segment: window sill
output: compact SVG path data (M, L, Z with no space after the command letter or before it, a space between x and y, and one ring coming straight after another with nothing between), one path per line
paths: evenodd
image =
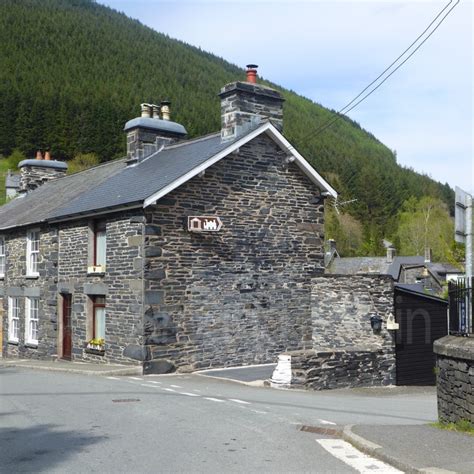
M28 279L38 279L40 275L38 274L36 275L25 275L25 278Z
M27 342L26 344L25 342L25 347L30 348L37 349L38 347L38 343Z
M96 355L104 356L105 354L105 350L101 350L89 348L86 348L84 349L86 353Z
M9 345L13 345L17 346L19 345L19 341L17 341L9 340L8 343Z

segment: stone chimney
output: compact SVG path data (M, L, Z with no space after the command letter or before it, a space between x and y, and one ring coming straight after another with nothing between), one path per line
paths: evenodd
M391 263L393 262L396 255L396 251L395 247L391 246L388 246L386 250L386 259L387 263Z
M269 87L257 83L257 65L247 65L247 80L244 82L239 81L230 83L223 87L219 95L221 99L221 137L223 141L231 140L243 134L250 128L266 120L270 120L275 127L281 132L283 128L283 104L284 100L279 92Z
M424 263L431 263L432 261L432 250L430 247L426 247L424 253Z
M49 152L46 152L46 156L45 159L39 150L36 154L36 159L27 159L22 161L17 165L20 170L20 181L19 190L20 194L23 194L33 190L40 186L44 183L65 176L67 169L67 163L60 161L52 160Z
M161 106L154 104L141 103L141 116L127 122L124 128L127 134L127 161L129 165L134 164L154 153L164 146L173 142L184 138L187 133L186 129L180 124L170 120L170 101L163 101ZM161 111L162 117L159 116Z

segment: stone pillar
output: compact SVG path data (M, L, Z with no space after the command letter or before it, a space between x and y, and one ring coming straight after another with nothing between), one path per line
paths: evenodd
M437 380L438 412L439 420L443 422L456 422L462 420L467 420L474 424L474 338L470 337L450 336L446 336L434 342L434 351L437 355Z

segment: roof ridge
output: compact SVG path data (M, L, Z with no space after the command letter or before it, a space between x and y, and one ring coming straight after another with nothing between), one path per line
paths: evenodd
M207 134L192 140L185 140L185 141L174 144L164 147L161 151L177 148L181 146L182 146L206 140L212 138L212 137L220 135L220 132L214 132Z

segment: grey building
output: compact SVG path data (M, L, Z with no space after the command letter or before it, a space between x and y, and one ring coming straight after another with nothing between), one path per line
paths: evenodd
M20 185L20 175L15 173L12 173L9 169L5 178L5 183L6 197L7 199L11 199L15 197L18 193Z
M324 198L337 193L283 136L283 99L277 91L251 81L230 83L220 91L222 130L200 138L187 140L185 127L169 120L169 104L142 104L142 115L126 123L127 157L66 177L66 164L58 161L26 160L20 163L20 196L0 208L0 304L4 307L2 348L4 357L41 358L59 357L76 361L116 362L142 365L145 372L189 371L201 368L272 362L282 351L312 348L311 280L324 272Z

